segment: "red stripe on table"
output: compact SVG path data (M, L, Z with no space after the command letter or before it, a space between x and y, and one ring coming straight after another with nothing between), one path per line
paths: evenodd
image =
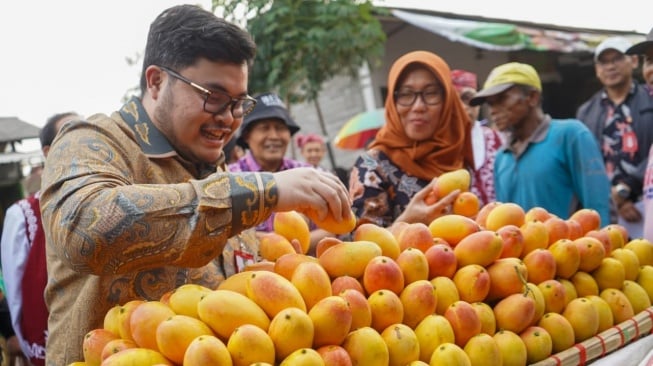
M599 357L603 357L606 353L607 352L606 347L605 341L601 335L599 334L597 334L596 337L597 338L600 340L602 351Z
M580 343L573 346L579 350L579 365L585 365L585 364L587 360L586 348L585 347L583 344Z

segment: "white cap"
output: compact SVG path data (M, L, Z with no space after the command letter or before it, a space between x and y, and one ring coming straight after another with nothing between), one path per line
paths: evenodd
M600 55L605 51L611 49L615 50L623 54L625 54L628 49L632 46L632 43L625 38L621 37L610 37L602 41L595 49L594 56L594 60L598 61Z

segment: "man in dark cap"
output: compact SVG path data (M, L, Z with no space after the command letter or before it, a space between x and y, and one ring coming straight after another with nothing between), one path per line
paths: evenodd
M279 96L273 93L266 93L256 96L257 104L253 111L245 117L236 141L241 146L247 149L245 155L233 163L229 164L228 169L232 172L276 172L301 167L311 167L308 163L286 157L287 149L292 137L300 128L291 117L284 103ZM328 233L311 225L311 247L313 248L320 239L328 235ZM273 231L274 214L256 228L257 231L268 232Z
M645 86L649 94L653 99L653 27L648 34L645 40L630 47L625 54L636 55L640 55L640 59L642 63L642 75L646 84ZM653 242L653 145L649 150L648 163L644 178L643 188L644 212L644 238Z

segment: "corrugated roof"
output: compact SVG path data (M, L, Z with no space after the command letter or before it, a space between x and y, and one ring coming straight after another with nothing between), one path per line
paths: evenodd
M0 143L5 142L12 142L32 138L38 138L40 130L40 128L31 124L21 120L16 117L0 117Z

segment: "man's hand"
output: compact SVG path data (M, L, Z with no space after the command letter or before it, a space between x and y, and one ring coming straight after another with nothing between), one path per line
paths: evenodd
M278 201L275 211L286 211L293 210L303 213L314 211L321 220L328 215L332 216L334 220L338 222L350 217L352 203L346 188L337 176L328 172L323 172L313 168L302 167L274 173L274 177L278 187Z

